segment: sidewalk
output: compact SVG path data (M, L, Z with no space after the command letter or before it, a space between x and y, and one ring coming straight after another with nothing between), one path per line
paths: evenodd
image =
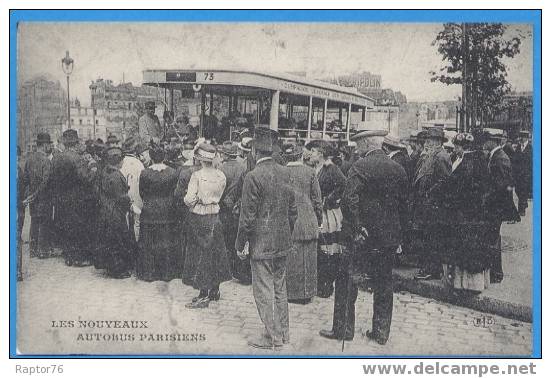
M409 292L479 311L490 313L517 320L532 322L532 290L533 286L532 271L533 256L532 243L532 203L530 203L527 213L520 223L512 224L503 224L501 229L502 241L502 261L504 273L504 280L499 284L493 284L480 295L471 297L460 297L447 290L440 280L422 281L414 281L415 268L403 267L395 269L394 273L396 290Z

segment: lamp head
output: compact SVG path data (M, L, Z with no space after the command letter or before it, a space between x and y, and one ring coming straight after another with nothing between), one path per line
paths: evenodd
M69 55L69 51L66 51L66 55L62 60L62 68L64 72L66 75L70 75L72 73L74 66L74 61Z

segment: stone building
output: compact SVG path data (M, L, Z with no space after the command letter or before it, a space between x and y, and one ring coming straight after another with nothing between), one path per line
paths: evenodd
M105 141L107 136L106 120L104 114L104 109L100 108L94 108L86 106L82 106L79 100L75 99L71 104L70 113L71 117L70 121L71 129L76 129L81 140L94 139L100 138Z
M139 117L144 113L144 106L146 101L154 101L157 106L157 114L161 120L165 107L164 94L164 90L149 86L143 86L137 87L130 83L123 83L115 85L112 80L105 80L100 78L90 84L91 103L91 107L101 113L105 123L105 135L114 134L123 139L134 133L137 127Z
M17 110L17 142L22 151L30 151L39 132L45 132L49 133L53 141L57 141L61 136L63 128L67 118L66 93L59 82L50 80L44 77L39 77L34 79L27 81L18 87Z

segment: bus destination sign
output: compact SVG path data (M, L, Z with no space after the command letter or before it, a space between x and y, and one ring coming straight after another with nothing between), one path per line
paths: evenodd
M169 82L196 82L196 72L166 72L166 81Z

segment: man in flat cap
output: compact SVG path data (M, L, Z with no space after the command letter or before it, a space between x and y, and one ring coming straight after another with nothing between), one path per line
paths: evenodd
M420 242L421 250L417 251L421 268L416 275L415 279L435 279L440 278L442 272L441 255L447 248L446 244L450 228L445 209L440 198L436 195L437 189L451 174L451 161L449 155L442 146L445 140L444 131L440 128L431 128L426 131L424 146L426 155L422 157L417 166L412 185L413 197L413 227Z
M50 238L53 207L49 188L51 175L51 162L49 158L51 151L51 141L49 133L38 133L36 141L37 150L31 153L25 165L23 177L23 184L28 190L28 197L24 200L24 204L28 203L31 217L30 238L30 256L33 257L45 258L50 256L51 252Z
M383 138L388 133L384 130L362 131L350 139L357 142L357 147L360 157L349 170L341 206L343 217L342 233L347 247L343 253L335 286L335 298L332 330L320 330L320 336L331 339L352 340L354 336L355 322L355 303L358 292L357 284L351 277L359 274L366 274L371 278L367 281L373 290L373 311L372 328L366 336L380 344L385 344L389 337L393 305L392 267L395 253L402 240L402 235L407 219L407 176L403 167L389 158L382 149Z
M225 141L218 149L222 162L220 169L224 174L226 178L226 186L220 202L220 218L224 228L224 236L232 274L234 278L238 279L241 283L250 284L251 279L250 264L249 259L240 260L235 249L235 240L237 235L239 220L239 213L236 208L240 200L241 188L238 187L244 178L247 168L245 162L237 162L238 151L238 147L236 143L229 141Z
M503 272L501 254L501 239L500 230L502 222L513 221L521 221L513 201L513 197L512 193L514 184L510 159L500 146L501 137L485 132L481 135L484 149L489 153L488 164L489 189L485 197L484 206L483 210L490 222L489 244L492 252L490 259L490 283L500 283L503 279Z
M253 147L256 163L255 168L245 176L238 232L235 247L241 257L250 254L252 276L253 294L260 317L265 327L265 334L248 342L251 347L266 349L277 349L289 342L289 322L286 281L286 256L292 248L291 236L297 216L297 210L293 191L289 185L290 177L286 168L277 164L272 157L273 147L277 142L277 131L260 127L255 129ZM246 249L248 243L248 254Z
M158 144L163 137L163 130L161 125L159 119L155 113L155 101L147 101L145 104L145 114L140 117L138 121L138 133L140 141L147 144L152 140Z

